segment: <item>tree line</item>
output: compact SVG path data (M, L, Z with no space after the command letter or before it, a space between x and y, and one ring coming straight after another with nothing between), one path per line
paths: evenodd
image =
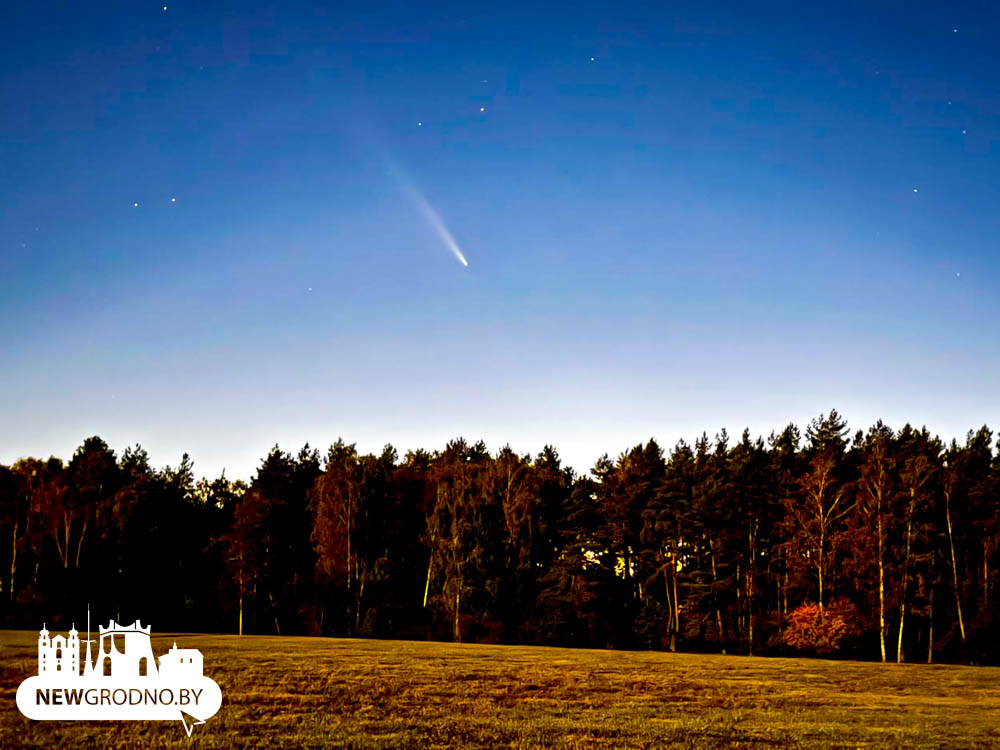
M362 453L340 439L323 455L307 445L294 455L274 446L250 482L196 479L187 454L177 467L152 468L142 447L129 447L119 456L99 437L87 438L70 460L25 458L0 468L0 611L7 627L81 622L88 605L97 621L142 619L163 630L407 638L633 649L695 650L753 654L828 653L887 661L953 661L1000 664L1000 648L988 634L1000 622L997 530L1000 523L1000 463L986 426L948 444L910 424L895 432L881 422L850 437L845 421L834 411L812 420L803 433L793 424L764 438L731 440L725 431L664 450L653 440L597 462L588 475L576 475L549 446L533 458L505 447L492 455L483 443L456 439L437 451Z

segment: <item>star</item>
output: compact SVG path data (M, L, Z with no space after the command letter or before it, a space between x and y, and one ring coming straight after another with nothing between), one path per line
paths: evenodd
M596 58L592 57L590 59L591 62L594 62Z
M312 290L312 287L309 287L308 290L310 292L312 292L313 288Z
M914 193L918 193L918 189L917 188L913 188L913 191Z
M960 277L961 276L960 272L957 272L956 275L956 277Z
M138 202L134 202L133 205L133 207L137 208L139 207L139 203Z
M167 6L162 6L162 11L167 11Z
M175 203L177 202L177 198L175 197L171 197L171 203Z
M418 127L422 127L423 124L422 121L418 121L417 124Z
M966 134L967 131L964 128L962 131L963 136L965 134Z
M480 107L480 112L484 112L486 111L485 107Z
M958 29L956 28L954 28L953 31L953 33L957 33Z

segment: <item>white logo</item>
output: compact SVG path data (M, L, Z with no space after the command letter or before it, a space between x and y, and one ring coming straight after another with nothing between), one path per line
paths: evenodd
M85 660L81 667L79 634L74 625L66 637L59 635L51 637L43 625L38 642L38 674L23 681L17 690L16 701L21 713L33 720L181 720L189 737L195 725L202 724L220 709L222 697L220 687L211 679L203 675L203 658L199 649L178 649L176 644L159 658L158 667L150 645L150 626L143 628L138 620L125 627L112 620L108 627L99 626L99 651L96 661L92 661L88 612L88 628Z

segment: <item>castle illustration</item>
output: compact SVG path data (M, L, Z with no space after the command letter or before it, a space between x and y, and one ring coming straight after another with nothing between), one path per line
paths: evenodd
M107 627L99 626L99 648L96 661L92 657L88 613L88 628L85 658L81 666L79 633L73 625L67 636L57 635L52 638L44 625L39 633L38 648L38 675L63 678L81 677L87 678L102 677L125 679L149 677L180 678L202 677L203 672L203 657L198 649L178 649L176 644L165 654L159 657L159 669L151 648L150 626L142 627L138 619L132 625L119 625L112 619Z

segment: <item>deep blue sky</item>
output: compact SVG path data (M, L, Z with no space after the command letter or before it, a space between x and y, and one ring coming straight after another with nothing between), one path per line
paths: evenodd
M856 427L912 421L950 438L985 422L997 427L1000 407L1000 210L1000 13L986 1L930 10L911 3L666 3L240 4L133 0L127 3L3 3L0 25L0 462L28 455L68 457L87 435L99 434L118 450L140 441L158 466L191 452L198 475L248 477L271 445L324 447L341 435L364 450L438 448L457 434L534 453L549 441L579 471L653 435L665 446L723 427L765 434L835 407ZM463 268L436 234L406 180L440 216L469 260Z

